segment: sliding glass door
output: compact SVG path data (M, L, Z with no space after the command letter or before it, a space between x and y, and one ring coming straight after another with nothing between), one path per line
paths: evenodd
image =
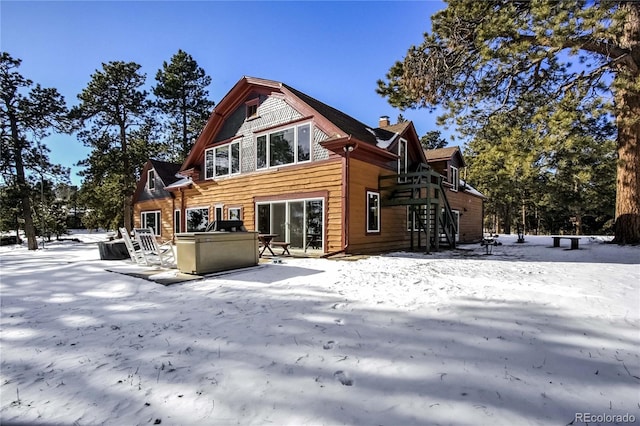
M256 218L257 222L256 229L261 233L278 234L275 240L289 242L291 248L304 249L322 249L324 245L324 216L323 199L310 199L306 200L296 200L258 203L256 207L257 214Z

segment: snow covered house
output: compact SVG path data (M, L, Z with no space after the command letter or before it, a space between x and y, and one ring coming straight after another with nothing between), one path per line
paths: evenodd
M413 124L408 122L391 125L387 117L382 117L377 127L371 127L281 82L243 76L217 105L187 158L172 179L159 190L157 181L149 186L149 180L159 175L158 162L149 162L141 176L134 198L134 226L149 226L150 221L157 220L156 232L162 240L171 240L177 232L203 231L208 222L216 220L241 219L249 230L278 235L277 240L289 242L291 249L315 254L348 253L376 253L393 250L416 249L436 250L444 245L451 247L458 241L475 241L482 237L482 195L460 190L456 177L430 167ZM446 161L459 168L463 163L459 150ZM447 199L451 197L458 204L452 205Z

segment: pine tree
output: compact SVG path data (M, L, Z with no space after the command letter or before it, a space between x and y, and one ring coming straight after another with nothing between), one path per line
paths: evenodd
M178 149L170 149L171 155L169 160L179 162L183 161L189 153L193 143L206 122L215 103L207 99L208 93L207 88L212 80L190 55L180 49L171 59L170 63L164 62L162 68L156 74L157 85L153 88L153 92L157 98L156 104L161 111L168 116L168 137Z
M441 136L441 132L437 130L433 131L429 131L424 135L420 138L420 142L424 149L438 149L447 146L447 141Z
M115 203L123 213L111 217L122 217L122 222L127 229L132 229L132 197L135 186L137 161L134 155L135 151L131 146L130 134L142 124L149 107L147 92L142 89L146 79L146 75L139 73L140 65L132 62L114 61L102 64L102 70L96 70L87 86L78 96L80 104L72 110L72 114L85 129L78 134L85 145L93 149L90 157L78 164L89 168L82 174L87 177L87 185L98 185L108 180L112 185L115 179L118 183L115 193L109 192L102 202L96 200L96 204L113 213L119 209L115 206L107 206L104 202ZM107 222L113 226L113 220Z
M546 96L545 104L569 95L585 101L595 97L613 95L614 103L605 105L615 117L617 128L617 168L615 241L620 244L640 242L640 61L640 3L623 1L604 2L539 0L517 2L504 0L481 1L469 0L449 0L447 8L432 16L432 34L426 33L422 44L410 47L405 58L391 67L386 79L378 81L378 93L387 97L392 105L403 108L444 106L449 119L480 112L478 129L484 125L481 119L498 110L517 114L518 99L533 93Z
M22 61L3 51L0 58L0 117L2 152L2 173L4 184L12 187L20 201L20 209L29 251L37 249L36 232L33 219L33 203L30 197L29 175L34 173L43 174L63 175L66 171L49 163L48 150L41 142L51 128L60 131L67 131L67 108L63 97L53 88L42 88L38 83L34 86L32 81L23 77L17 70Z

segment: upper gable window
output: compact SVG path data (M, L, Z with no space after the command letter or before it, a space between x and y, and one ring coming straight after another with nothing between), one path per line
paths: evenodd
M449 183L451 183L453 187L452 188L453 191L458 191L459 185L459 172L458 168L451 166L450 165L449 172Z
M256 168L261 169L310 161L311 155L311 125L307 123L261 135L256 138Z
M246 109L246 118L248 119L253 118L258 116L258 110L259 98L255 98L245 103Z
M240 173L240 145L239 140L228 144L216 147L210 148L205 151L205 179L211 179L218 177L226 176Z
M155 171L154 169L150 169L148 172L147 181L147 188L150 190L154 190L155 188Z
M398 171L398 175L405 175L408 171L408 161L407 140L401 139L398 144L398 162L397 167ZM399 176L398 179L399 183L403 183L407 181L407 176Z

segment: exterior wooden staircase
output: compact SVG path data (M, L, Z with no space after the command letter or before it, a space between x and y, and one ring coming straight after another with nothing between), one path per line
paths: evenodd
M381 201L382 207L393 206L408 206L412 223L409 224L411 231L411 250L423 248L422 242L427 253L446 247L455 249L455 238L457 231L457 225L447 198L442 176L426 164L420 164L415 172L385 176L379 177L379 186L381 193Z

